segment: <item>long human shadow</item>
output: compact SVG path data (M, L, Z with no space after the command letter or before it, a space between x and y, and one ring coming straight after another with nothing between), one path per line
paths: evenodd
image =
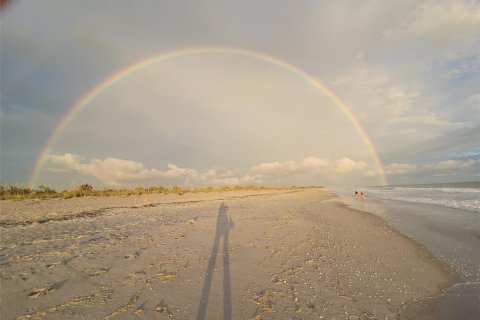
M223 237L223 248L222 252L223 260L223 307L224 319L228 320L232 320L231 297L231 283L230 272L229 249L229 235L230 229L233 229L233 222L227 213L228 207L225 203L221 203L217 216L215 237L206 273L198 309L197 320L204 320L205 318L210 294L210 290L216 263L220 241Z

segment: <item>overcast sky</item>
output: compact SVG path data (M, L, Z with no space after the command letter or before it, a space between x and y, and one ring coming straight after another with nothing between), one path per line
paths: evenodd
M1 182L28 184L35 165L51 133L76 102L111 76L150 57L174 51L202 47L214 49L159 60L115 82L86 104L61 132L35 178L35 184L47 184L57 188L70 188L86 182L99 186L168 185L178 184L190 186L251 184L274 185L381 185L387 179L389 184L471 181L480 179L480 23L480 13L477 1L143 1L19 1L11 1L1 12ZM336 103L303 77L302 73L317 79L346 103L362 127L358 127ZM384 166L380 168L366 140L371 141ZM281 67L284 62L294 68Z

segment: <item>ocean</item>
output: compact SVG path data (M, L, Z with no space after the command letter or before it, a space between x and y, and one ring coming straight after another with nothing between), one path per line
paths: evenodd
M434 205L471 211L480 213L480 182L463 182L461 183L447 183L397 186L385 187L369 187L361 189L370 197L378 199L401 201L413 203L431 204Z

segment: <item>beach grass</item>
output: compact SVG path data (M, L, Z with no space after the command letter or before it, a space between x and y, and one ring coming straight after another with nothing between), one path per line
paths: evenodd
M268 190L283 190L304 188L308 187L288 186L258 186L254 185L234 186L218 186L192 187L172 186L174 187L155 186L145 187L141 186L132 188L113 188L95 189L91 184L81 184L77 189L57 191L47 185L42 185L35 189L30 187L10 185L5 184L0 186L0 200L33 199L63 198L66 199L72 198L90 196L124 196L150 194L175 194L182 195L188 193L201 193L218 192L241 191Z

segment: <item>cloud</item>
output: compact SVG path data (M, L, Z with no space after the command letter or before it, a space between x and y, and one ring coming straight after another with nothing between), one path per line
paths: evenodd
M108 185L126 185L134 183L138 183L142 181L155 179L169 181L181 180L185 181L197 180L198 174L196 170L188 168L182 168L172 164L168 164L167 170L163 171L154 168L149 170L143 163L127 160L110 157L105 159L96 159L86 160L77 155L69 153L61 155L49 155L47 159L53 163L60 165L67 169L80 174L92 177Z
M349 158L345 157L342 158L337 160L337 163L335 168L335 172L342 174L345 174L354 171L361 170L366 168L366 163L362 161L357 162Z
M424 55L423 58L446 59L471 54L470 50L475 50L475 36L480 20L480 14L474 1L426 1L422 3L419 3L415 10L396 26L384 32L385 38L395 43L395 47L402 46L408 48L415 45L415 51L426 53L435 53L431 56Z
M461 123L452 123L441 119L436 115L432 113L428 113L430 114L405 116L396 118L390 121L391 124L403 124L403 123L407 124L426 125L430 125L440 127L446 127L461 126Z
M259 164L251 168L250 172L257 175L286 175L291 174L299 170L298 164L294 161L286 161L284 162L267 162Z
M399 175L407 173L414 171L417 167L418 166L414 164L400 163L392 163L385 167L385 171L387 175Z
M470 159L466 160L447 160L435 163L432 163L421 166L420 165L405 163L393 163L385 166L385 173L388 175L401 175L413 172L443 171L447 170L458 169L466 169L475 167L480 165L480 159ZM365 173L369 175L369 172Z
M397 72L391 68L383 68L370 62L366 62L354 67L348 72L337 77L334 90L345 100L364 127L366 131L383 157L393 162L413 162L418 160L419 148L426 148L433 145L432 141L437 140L445 146L456 148L463 145L455 142L457 133L464 132L473 118L465 116L475 111L474 107L475 96L464 103L460 101L455 103L455 108L449 108L450 103L442 100L458 101L453 97L448 97L449 92L455 92L455 87L451 90L442 87L446 85L436 80L430 81L424 81L426 75L420 73L421 68L415 72L409 73ZM420 157L425 160L432 154L425 152ZM402 63L409 63L410 59L404 59Z
M301 163L301 167L305 169L306 170L310 170L312 171L324 168L329 165L329 161L325 159L313 157L306 157Z
M478 86L478 72L480 68L480 57L478 53L478 26L480 22L480 15L477 2L468 0L452 1L431 1L419 1L415 9L410 13L402 18L403 21L394 26L386 34L390 37L387 51L392 55L403 60L398 71L411 68L410 80L415 81L415 76L423 83L422 94L430 98L441 98L441 100L430 100L440 106L441 102L451 104L455 99L455 108L436 109L446 115L448 109L454 109L459 114L469 114L458 108L464 97L476 91L471 89ZM404 84L410 79L404 79Z
M249 170L249 174L257 177L262 176L286 176L304 173L315 173L320 170L324 169L329 165L329 161L325 159L314 157L307 157L300 161L295 161L291 160L283 162L265 162L257 165L253 167Z
M51 154L47 158L50 164L47 171L51 174L63 174L71 172L94 178L106 185L119 185L123 186L142 185L185 185L189 186L210 185L266 184L271 183L287 183L292 176L309 177L311 181L320 181L316 179L311 180L312 177L326 177L330 179L330 174L334 169L334 164L326 159L310 156L298 161L291 160L282 162L276 161L261 163L250 168L243 174L234 173L229 167L217 167L201 171L191 168L180 167L174 164L168 164L166 170L160 170L156 168L147 168L143 163L134 161L110 157L103 159L88 159L71 153ZM337 172L345 173L366 168L366 163L362 161L356 162L348 158L342 158L337 161Z
M233 172L227 168L214 168L208 170L200 175L199 177L202 182L209 185L236 185L240 184L241 180L234 176Z
M364 178L369 179L376 177L380 177L378 171L371 167L364 161L356 161L344 156L334 161L327 159L310 156L298 161L291 160L282 162L277 161L261 163L250 168L245 176L241 178L242 183L289 183L288 181L305 178L309 184L327 184L340 185L344 184L351 179L353 175L357 184L359 180L359 174L362 170L366 170L363 174Z
M421 93L423 89L419 81L405 81L394 74L389 70L366 64L362 64L353 68L347 73L338 76L334 81L337 91L341 92L341 96L348 101L357 116L370 128L369 132L387 134L385 129L394 125L408 128L414 126L416 129L420 125L425 125L424 131L434 130L439 128L457 125L439 117L433 110L433 106L425 103ZM419 104L423 105L419 108Z
M477 30L480 22L480 14L473 1L420 1L416 2L397 4L398 18L392 20L384 30L379 27L371 33L381 32L384 38L361 50L363 58L344 69L331 81L337 94L343 98L363 125L383 157L393 161L404 162L418 162L418 148L428 146L433 139L437 139L450 147L457 148L462 145L455 142L455 132L460 131L473 119L467 116L479 111L474 97L466 99L475 91L479 67ZM425 151L420 157L430 162L434 157ZM450 73L452 77L445 78Z
M464 161L458 160L447 160L440 162L434 166L434 168L439 170L460 169L464 169L473 167L478 166L480 165L480 160L476 159L471 159L467 160L462 160Z

